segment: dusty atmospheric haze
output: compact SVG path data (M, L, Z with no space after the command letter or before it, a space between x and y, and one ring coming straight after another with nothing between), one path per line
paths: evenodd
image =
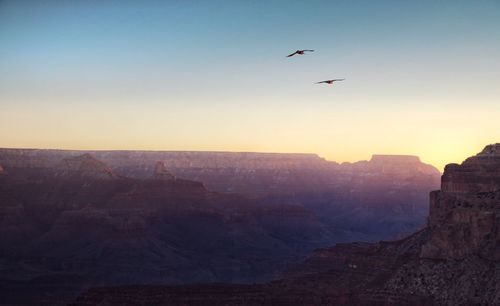
M0 0L0 305L458 305L500 305L500 52L500 1L452 1L128 1Z

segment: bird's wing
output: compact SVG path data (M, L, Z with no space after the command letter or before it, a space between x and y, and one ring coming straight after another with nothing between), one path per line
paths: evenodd
M319 81L321 82L317 82L314 84L327 83L327 81L326 81Z
M314 52L314 50L307 49L305 50L301 50L304 51Z
M342 81L346 79L344 78L342 79L335 79L331 81Z
M293 53L286 56L288 57L295 56L293 55L297 54L297 51Z

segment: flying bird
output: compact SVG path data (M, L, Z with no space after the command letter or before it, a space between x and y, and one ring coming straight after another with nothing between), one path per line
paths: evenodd
M314 50L310 50L306 49L304 50L298 50L291 54L287 55L287 57L291 57L295 55L304 55L306 51L307 52L314 52Z
M335 79L327 80L314 83L317 84L322 84L320 83L330 84L330 85L334 83L334 82L346 80L344 78L342 79Z

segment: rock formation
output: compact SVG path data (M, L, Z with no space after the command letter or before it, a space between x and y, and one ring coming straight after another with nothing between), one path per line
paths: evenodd
M454 164L450 164L446 166L444 174L442 178L442 191L449 193L467 193L492 192L500 190L500 144L494 144L488 146L481 152L475 156L468 158L460 165Z
M165 180L175 180L175 176L172 174L167 170L164 162L158 161L156 164L153 177L156 179Z
M481 153L469 158L460 165L455 164L447 165L442 178L442 190L431 192L430 201L430 214L428 220L428 225L432 230L431 239L423 246L421 254L424 258L445 259L463 259L473 254L490 260L500 260L500 144L494 144L486 147Z
M421 163L419 156L403 155L373 155L369 162L371 170L377 170L383 173L402 174L415 175L415 173L430 175L434 175L439 174L439 171L434 167L428 164Z
M68 157L62 160L55 168L58 176L75 176L87 178L100 179L112 179L118 177L109 166L95 158L90 154L87 153L82 155L74 157Z

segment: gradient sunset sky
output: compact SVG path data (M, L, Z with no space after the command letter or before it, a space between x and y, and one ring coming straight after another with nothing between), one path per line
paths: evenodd
M500 1L188 1L0 1L0 147L95 149L199 150L280 152L310 152L338 162L369 159L371 154L412 154L440 168L449 162L459 162L482 149L486 144L500 142ZM317 51L300 57L285 58L292 51L311 48ZM347 78L333 86L312 84L328 78Z

